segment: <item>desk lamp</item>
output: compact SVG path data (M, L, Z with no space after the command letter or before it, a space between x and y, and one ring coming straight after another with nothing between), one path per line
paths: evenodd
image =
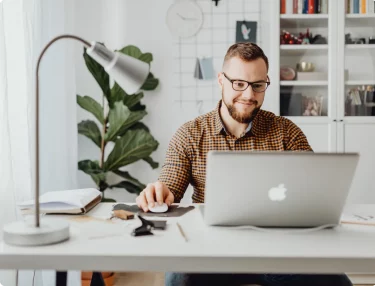
M5 225L3 229L3 234L4 242L8 244L24 246L32 246L53 244L61 242L69 239L69 223L65 220L53 218L40 218L39 191L39 68L42 57L50 46L59 39L72 39L80 41L87 48L86 53L102 66L109 75L124 89L127 94L132 94L139 90L145 81L149 73L149 64L122 53L110 51L102 44L95 42L90 43L77 36L71 35L61 35L52 39L43 49L38 59L36 70L36 143L36 156L35 201L35 223L27 220L13 222Z

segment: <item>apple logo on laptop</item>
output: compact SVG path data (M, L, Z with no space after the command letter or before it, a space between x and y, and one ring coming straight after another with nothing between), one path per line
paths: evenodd
M285 188L284 184L280 184L276 187L274 187L269 190L268 195L270 200L273 201L281 201L285 199L286 197L286 193L287 189Z

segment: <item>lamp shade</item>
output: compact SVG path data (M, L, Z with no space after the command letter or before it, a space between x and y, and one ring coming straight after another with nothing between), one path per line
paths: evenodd
M149 72L149 64L130 56L123 54L119 52L114 52L109 50L101 44L96 42L92 42L91 46L87 50L87 54L100 64L105 70L113 79L116 82L124 89L127 94L133 94L139 90L146 80L148 76Z

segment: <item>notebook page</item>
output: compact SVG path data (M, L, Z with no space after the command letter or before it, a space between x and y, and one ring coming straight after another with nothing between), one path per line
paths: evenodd
M78 189L72 190L54 191L48 192L40 196L40 208L50 208L50 203L62 203L66 205L74 206L74 208L81 208L85 207L85 206L99 195L102 194L97 189L91 188L85 189ZM22 208L29 208L34 206L34 199L29 201L24 202L17 204ZM58 205L53 205L56 207Z

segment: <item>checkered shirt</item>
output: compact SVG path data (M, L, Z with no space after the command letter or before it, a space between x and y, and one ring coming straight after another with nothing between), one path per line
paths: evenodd
M172 138L167 149L166 158L158 181L164 182L175 196L175 203L180 202L190 182L194 189L192 198L194 203L204 203L206 168L206 160L208 151L212 150L271 151L282 151L286 150L295 151L313 151L301 129L288 119L283 117L277 116L268 111L260 110L252 121L252 125L250 130L242 136L238 138L226 132L220 116L219 110L221 105L221 100L214 110L182 125L176 132Z

